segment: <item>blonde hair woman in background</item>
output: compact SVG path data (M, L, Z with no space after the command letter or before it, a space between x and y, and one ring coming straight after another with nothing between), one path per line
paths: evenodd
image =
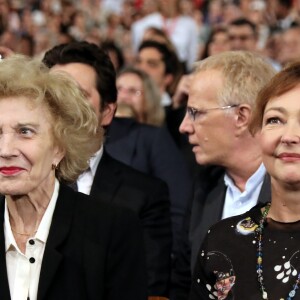
M116 83L118 92L117 104L126 104L132 107L133 111L135 112L136 120L141 123L144 123L149 125L160 126L164 124L165 113L163 108L161 105L161 96L158 88L153 80L144 72L138 69L130 67L124 69L118 74Z

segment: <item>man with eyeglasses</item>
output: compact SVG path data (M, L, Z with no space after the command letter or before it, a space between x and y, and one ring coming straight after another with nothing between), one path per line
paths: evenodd
M247 19L242 17L234 20L230 22L228 26L228 30L230 50L236 51L241 50L249 51L254 52L259 52L259 50L262 46L260 44L261 42L258 35L257 28L256 24ZM280 63L271 58L266 56L265 58L278 72L281 68Z
M209 228L219 220L243 213L255 206L262 199L268 199L268 197L261 197L269 193L269 182L262 161L257 136L252 136L248 130L248 126L255 103L256 96L261 88L275 73L271 65L258 55L251 52L241 51L230 51L221 53L210 57L198 63L191 80L186 113L180 127L180 132L187 134L195 156L197 163L201 165L195 187L193 200L191 204L190 221L188 230L189 242L183 240L182 255L185 259L179 260L173 281L186 281L181 286L187 283L187 266L182 262L187 261L187 252L191 246L191 267L192 271L203 240Z

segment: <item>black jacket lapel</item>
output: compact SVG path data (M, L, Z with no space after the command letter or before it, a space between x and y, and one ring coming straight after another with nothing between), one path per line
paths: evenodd
M112 201L112 200L117 192L122 181L120 174L120 170L114 162L114 159L109 156L105 150L104 150L103 154L96 171L91 190L90 195L99 199L106 201Z
M61 245L68 235L71 225L73 217L74 210L76 203L75 199L77 194L71 188L61 185L57 202L53 216L48 238L46 244L41 270L38 290L38 294L37 299L40 300L44 299L47 294L47 292L53 281L55 277L58 268L63 258L62 254L59 252L58 247Z
M259 203L263 203L270 202L271 200L271 185L270 178L269 174L266 174L264 178L264 179L261 190L259 195L258 200Z
M10 294L8 281L6 265L5 243L4 230L3 231L4 226L4 207L5 201L4 196L0 196L0 217L1 231L2 233L0 237L0 299L6 300L10 300Z
M225 193L226 189L223 176L221 176L217 181L215 187L211 190L202 189L195 195L197 199L192 210L191 234L190 238L192 242L192 249L191 260L192 266L194 266L198 252L205 237L209 228L214 224L221 219L224 202Z

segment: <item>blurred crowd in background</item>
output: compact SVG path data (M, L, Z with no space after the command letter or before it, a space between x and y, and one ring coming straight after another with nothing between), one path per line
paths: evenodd
M74 40L86 40L100 45L109 43L108 47L116 47L121 57L115 59L118 68L133 63L139 43L144 39L153 37L164 40L165 33L174 46L180 60L184 61L187 72L191 70L192 63L212 53L230 49L230 43L255 41L255 50L261 52L280 65L284 64L295 56L300 56L300 0L177 0L33 0L0 0L0 45L9 48L14 51L32 56L40 55L50 48L57 44ZM237 36L231 34L228 27L230 23L239 18L245 18L255 25L255 33L247 32ZM178 17L183 17L187 20L192 20L192 25L181 35L177 33L178 44L172 35L175 31L178 21ZM153 21L138 23L148 17L157 13L162 14L167 21L160 27ZM162 29L158 32L142 30L150 27ZM187 45L180 45L182 40L186 40ZM216 31L220 34L215 37L211 35ZM212 50L207 49L212 46Z

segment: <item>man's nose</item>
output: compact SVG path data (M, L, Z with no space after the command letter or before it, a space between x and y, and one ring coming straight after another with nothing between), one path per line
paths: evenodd
M179 128L179 132L183 134L188 134L193 132L193 127L192 122L190 118L187 113L186 113L181 123Z

